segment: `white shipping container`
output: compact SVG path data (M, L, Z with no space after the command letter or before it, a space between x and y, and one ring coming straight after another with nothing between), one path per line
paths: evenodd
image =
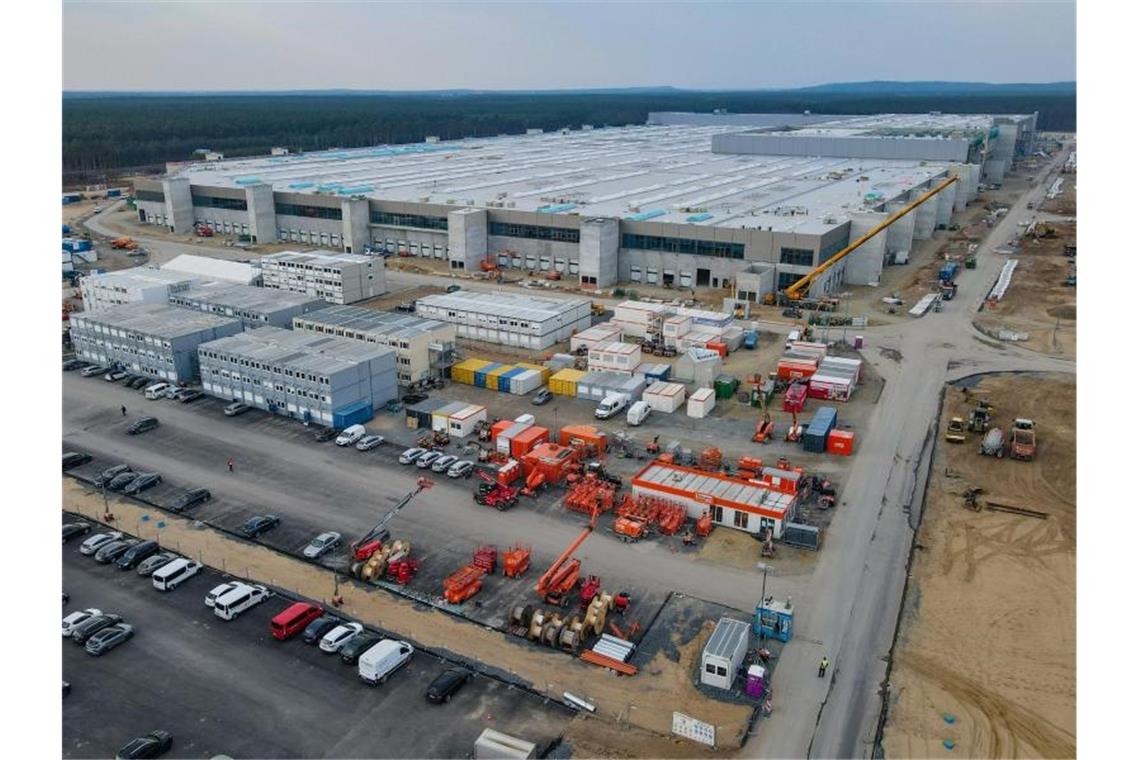
M689 397L687 407L687 416L695 418L703 418L709 414L713 409L715 405L715 392L710 388L701 388L696 391Z
M519 423L524 423L530 425L536 424L536 417L532 414L526 413L516 417L514 422Z
M839 357L828 357L819 363L819 371L825 373L829 370L835 370L843 374L852 374L856 383L861 379L861 374L862 360Z
M518 375L509 378L510 386L510 393L514 395L525 395L539 388L542 384L542 373L537 370L529 370Z
M646 389L642 397L655 411L670 413L674 412L685 403L685 387L678 383L655 382Z
M485 407L477 405L470 405L464 409L451 415L448 419L448 426L447 431L450 436L463 438L473 433L475 425L480 421L485 421L487 417L487 411ZM435 420L433 415L433 426Z
M496 438L496 450L500 453L510 454L510 445L512 440L517 436L532 426L532 423L522 422L517 422L499 434Z

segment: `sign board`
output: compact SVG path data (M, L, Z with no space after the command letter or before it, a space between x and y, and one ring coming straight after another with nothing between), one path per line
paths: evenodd
M715 746L715 727L711 724L703 722L682 713L673 712L672 733L709 746Z
M713 495L696 492L693 495L694 500L700 503L711 505L713 504L714 499Z

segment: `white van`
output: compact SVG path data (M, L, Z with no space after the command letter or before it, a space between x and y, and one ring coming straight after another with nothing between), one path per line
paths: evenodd
M628 394L620 393L618 394L610 394L603 399L595 410L595 417L599 419L608 419L619 413L629 403L629 398Z
M266 587L258 585L239 584L237 587L215 600L214 607L214 614L224 620L233 620L246 610L260 603L269 597L270 593Z
M644 401L638 401L631 405L627 413L627 423L631 426L639 426L650 415L651 409L650 405Z
M179 558L164 565L151 574L152 584L158 591L167 591L173 589L200 571L202 563L185 558Z
M355 424L343 430L339 436L335 440L336 446L348 446L356 443L367 434L365 426L359 424Z
M801 340L801 330L795 329L790 331L786 340L785 345L785 349L787 350L791 348L793 343Z
M165 382L159 382L147 387L145 390L145 398L149 400L159 399L164 397L169 384Z
M385 639L372 647L359 657L358 664L358 671L360 678L370 685L374 686L378 683L384 683L392 673L411 659L413 652L412 646L406 642L389 639Z

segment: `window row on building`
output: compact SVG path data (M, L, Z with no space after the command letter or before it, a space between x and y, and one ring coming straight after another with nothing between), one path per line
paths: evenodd
M530 239L545 240L574 243L578 243L580 239L579 229L550 227L542 226L491 221L488 226L488 235Z
M137 201L147 202L164 203L165 201L165 195L163 191L143 190L136 190L135 195Z
M669 253L704 255L725 258L744 259L745 244L695 239L643 235L626 233L622 237L621 247L626 249L658 251Z
M235 383L240 383L244 385L260 385L266 388L271 388L277 392L309 399L327 404L332 402L330 394L311 391L302 387L297 387L283 383L255 379L236 371L230 371L222 368L212 367L204 371L206 375L203 380L212 378L216 381L222 379Z
M813 266L814 258L814 250L798 248L780 247L780 263L790 265L809 266Z
M275 213L279 215L334 220L338 221L342 220L342 209L338 207L325 207L295 204L275 203Z
M330 382L328 377L315 374L296 371L276 365L269 364L214 351L204 348L201 352L201 356L236 366L244 367L300 380L306 380L312 383L326 385ZM228 379L231 375L222 375Z
M391 226L397 226L446 231L448 227L447 218L410 214L373 211L370 214L370 220L372 224Z
M215 196L192 194L192 206L237 211L247 211L247 201L243 198L227 198Z

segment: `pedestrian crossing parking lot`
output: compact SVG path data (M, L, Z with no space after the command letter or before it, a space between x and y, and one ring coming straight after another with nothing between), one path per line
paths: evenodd
M136 629L134 638L101 658L92 657L68 639L62 641L63 678L72 685L63 702L63 757L108 757L132 737L160 728L175 735L172 757L206 757L223 754L238 757L469 757L476 737L487 726L545 745L556 740L572 715L564 708L480 674L445 705L428 705L423 694L434 677L455 664L418 649L409 664L395 673L383 686L369 687L356 675L356 668L297 639L281 643L269 635L269 620L294 600L275 596L226 623L202 603L206 593L226 578L206 569L172 592L159 593L144 576L97 563L78 553L79 539L63 546L63 589L71 596L60 615L89 606L120 615Z

